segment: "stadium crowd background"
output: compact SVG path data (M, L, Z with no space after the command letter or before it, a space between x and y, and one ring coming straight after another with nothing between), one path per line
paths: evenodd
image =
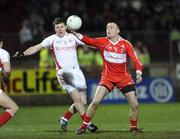
M33 44L37 44L46 36L53 33L52 22L53 18L61 16L66 18L72 14L77 14L83 19L83 25L79 32L87 33L93 36L101 36L98 34L105 35L105 23L108 19L113 18L120 20L121 35L131 41L134 46L140 54L146 53L149 58L146 58L147 65L159 62L164 65L170 66L171 69L167 69L171 72L175 62L180 61L180 28L179 24L180 20L180 0L153 0L149 1L141 0L93 0L89 1L79 0L25 0L12 1L10 0L0 0L0 14L1 18L0 23L0 30L6 37L6 49L12 54L18 50L22 51ZM28 66L39 65L34 63L39 61L39 55L35 55L35 60L31 58L24 58L25 62L29 61ZM21 62L17 61L13 62L15 67L27 65L28 64L24 64L22 59ZM140 41L141 46L138 45Z
M149 1L141 0L135 0L131 1L125 0L108 0L104 1L100 0L93 0L89 1L79 0L53 0L55 1L47 0L25 0L27 1L20 0L16 1L6 0L0 0L1 30L12 32L18 32L24 20L29 20L32 29L37 27L41 28L45 31L52 31L52 22L51 22L54 17L60 16L67 17L72 14L76 14L80 15L83 20L83 31L102 31L104 28L104 24L106 20L113 17L120 20L120 25L123 30L127 30L131 31L138 30L138 31L143 30L143 31L150 30L167 31L171 31L176 26L179 30L178 24L180 20L180 7L179 9L180 1L178 0L172 0L174 1L166 0L153 0ZM14 21L14 25L9 25Z

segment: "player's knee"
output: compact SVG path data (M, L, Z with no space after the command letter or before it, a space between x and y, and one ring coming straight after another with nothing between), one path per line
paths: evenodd
M17 104L14 104L10 106L8 110L7 108L7 110L12 116L18 111L19 107L18 108Z
M137 111L138 110L138 106L139 106L138 102L134 103L133 104L131 107L132 111Z
M87 99L83 99L82 101L81 99L81 103L85 106L87 103Z
M74 101L74 103L81 103L81 98L79 97L77 97L73 99Z
M19 108L16 104L12 106L11 110L12 110L14 114L18 111Z

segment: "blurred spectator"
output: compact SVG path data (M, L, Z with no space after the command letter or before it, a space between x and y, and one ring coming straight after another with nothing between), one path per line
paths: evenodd
M45 21L44 20L44 19L40 13L39 11L38 13L38 9L33 9L29 16L29 18L32 25L33 23L33 25L38 23L39 26L43 26ZM40 9L39 8L39 10L40 10Z
M34 43L39 43L43 38L43 34L44 30L43 30L42 26L39 25L39 23L35 23L35 25L34 23L32 28L33 40Z
M146 47L143 43L142 41L137 41L135 45L135 50L137 54L141 60L143 64L144 68L143 69L143 75L145 76L149 76L149 68L151 59L150 61L150 55L147 48Z
M42 49L39 54L40 54L39 63L39 68L51 68L55 67L54 63L53 58L49 52L50 51L46 48L44 49Z
M50 13L52 16L53 17L57 17L61 8L61 5L59 4L59 0L55 0L51 2L53 3L50 5Z
M93 63L94 67L93 65L94 69L95 73L96 73L96 77L99 77L99 79L102 71L103 62L102 57L100 51L95 50L94 53L94 65Z
M38 42L43 39L42 32L50 35L52 31L52 19L56 16L61 16L67 18L70 14L75 14L79 15L82 19L83 25L80 31L83 32L93 33L93 35L101 33L105 28L104 24L109 18L113 18L120 21L120 25L123 31L128 33L127 37L131 40L136 40L135 38L143 34L141 38L147 45L154 46L149 48L152 56L151 59L153 62L156 58L156 50L158 50L166 48L163 54L159 55L158 53L158 61L166 61L170 59L168 37L169 31L170 32L175 35L174 27L176 27L178 32L180 30L179 26L180 20L180 0L158 0L160 1L153 0L149 1L145 0L106 0L108 1L96 0L87 1L81 0L53 0L55 1L47 0L25 0L27 1L20 0L16 1L4 0L0 0L0 14L1 18L0 23L0 28L1 32L12 33L16 35L20 29L22 22L26 19L30 19L30 27L26 27L24 32L27 32L24 34L32 34L33 38L33 42ZM178 59L179 51L180 44L172 38L173 42L173 51L175 55L174 58ZM23 38L21 42L24 44L27 38L26 36L22 35ZM15 44L13 45L19 46L19 44ZM167 37L163 37L166 35Z
M93 52L95 53L95 62L98 67L102 68L103 64L102 56L101 55L99 51L98 51Z
M103 30L103 26L104 22L110 18L116 18L117 20L121 20L121 25L124 30L143 30L151 27L153 31L154 30L170 30L174 23L176 18L178 18L177 24L179 20L178 16L179 16L180 12L180 2L177 0L170 1L166 0L155 1L155 0L150 1L140 0L132 0L134 1L126 0L109 0L105 1L97 0L86 1L80 0L57 0L53 1L47 0L27 0L26 2L20 1L13 1L13 3L8 1L2 0L1 3L4 6L0 6L2 11L0 15L3 15L8 12L10 17L13 18L13 13L8 9L16 9L15 6L18 3L23 3L22 16L30 19L30 20L34 25L34 22L38 22L40 26L46 25L48 21L47 18L54 18L54 16L62 16L67 17L72 14L76 14L80 16L85 23L82 28L90 31L99 30Z
M78 57L79 63L83 71L86 76L93 76L91 75L95 72L93 71L92 70L92 66L94 63L94 55L93 51L88 47L90 46L84 45L82 47L78 49Z
M33 39L32 30L31 29L29 20L24 20L23 24L22 22L22 27L19 32L19 37L21 45L25 48L24 49L26 49L26 47L32 43Z
M137 0L135 0L131 2L131 4L132 8L133 8L137 11L139 11L141 7L141 1Z
M173 53L173 55L176 60L179 58L180 58L180 31L175 27L174 26L170 33L170 40L172 41L173 49L172 47Z

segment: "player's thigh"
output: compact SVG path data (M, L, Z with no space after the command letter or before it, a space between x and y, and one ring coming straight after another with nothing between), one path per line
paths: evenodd
M8 96L3 92L0 90L1 91L0 96L0 106L1 106L6 109L10 109L17 106L17 104Z
M109 92L107 88L103 86L98 86L96 90L95 95L93 99L93 103L100 103L101 101L108 93Z
M57 73L58 81L62 84L72 84L72 82L74 79L73 80L73 75L72 75L73 73L73 69L59 69Z
M57 74L56 75L58 81L61 86L64 87L62 86L66 84L65 83L62 76L63 71L62 70L58 70ZM64 88L63 87L63 89L64 89Z
M73 83L77 88L83 90L81 89L86 89L87 88L86 83L86 81L84 75L80 69L74 69L73 72L73 80L74 78Z
M57 76L57 78L59 83L63 89L64 90L69 94L73 91L77 89L76 88L74 85L66 83L63 79L62 74L61 76L62 72L59 72L59 71L63 71L61 70L58 71Z

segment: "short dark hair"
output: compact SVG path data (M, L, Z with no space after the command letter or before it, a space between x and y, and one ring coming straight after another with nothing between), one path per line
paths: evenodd
M53 26L54 28L56 24L58 24L62 23L66 24L65 19L61 17L58 17L54 19L53 22Z
M0 35L0 42L3 41L3 36L1 32Z
M120 25L119 20L113 18L108 20L107 19L106 25L109 23L115 23L118 27L119 29L120 27Z

